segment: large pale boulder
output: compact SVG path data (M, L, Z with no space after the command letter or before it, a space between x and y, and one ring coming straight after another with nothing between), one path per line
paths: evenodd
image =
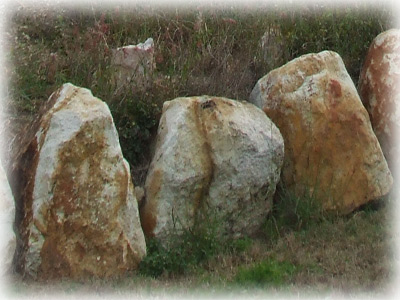
M16 245L16 237L13 229L15 217L15 205L13 196L9 185L8 180L3 168L1 160L0 163L0 232L1 236L0 241L0 256L1 254L0 265L1 268L0 273L0 277L6 274L12 270L12 263Z
M380 143L390 167L393 173L395 168L400 162L400 154L399 141L398 137L400 124L400 29L392 29L378 35L374 40L371 45L368 52L361 72L358 86L361 99L368 111L374 131Z
M140 43L136 45L130 45L113 49L112 48L111 64L115 70L114 79L117 88L120 88L124 86L128 86L134 89L143 90L148 86L155 66L154 51L154 43L152 38L148 38L144 43Z
M65 85L50 97L48 104L49 109L35 124L25 146L18 157L14 170L15 180L13 189L17 202L22 209L19 213L18 223L21 239L18 244L18 270L25 275L40 279L63 277L82 279L90 277L107 277L121 274L136 267L146 252L144 236L140 224L137 204L128 164L123 158L117 134L110 111L105 103L94 97L89 90L68 84Z
M254 234L264 222L272 204L272 198L278 181L283 160L283 140L279 131L262 111L250 103L233 101L225 98L203 96L199 97L179 98L172 101L165 102L159 126L155 152L145 184L146 198L140 214L145 235L154 236L164 242L173 230L190 229L195 225L196 220L212 222L216 221L223 233L233 237ZM210 227L216 224L206 223Z
M393 180L375 134L373 133L367 112L363 106L353 83L346 70L342 60L336 52L324 51L320 53L304 55L269 73L258 81L251 94L250 101L263 109L280 130L285 140L285 157L282 172L282 186L298 195L309 192L322 201L324 208L345 214L370 201L386 195L390 191Z

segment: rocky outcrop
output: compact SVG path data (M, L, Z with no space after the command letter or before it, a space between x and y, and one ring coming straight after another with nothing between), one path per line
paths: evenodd
M154 53L154 43L152 38L148 38L144 43L140 43L137 45L131 45L118 48L112 50L111 64L115 70L114 80L118 89L124 86L128 86L134 89L142 90L148 86L155 66Z
M1 232L0 249L1 260L0 261L1 270L0 271L0 277L6 274L13 269L12 267L12 263L16 245L16 237L13 229L15 216L15 205L13 196L5 173L1 161L0 162L0 228Z
M400 132L400 38L400 29L393 29L382 33L375 38L370 47L368 52L361 72L358 86L361 99L368 111L374 131L381 145L383 151L388 161L392 172L399 163L400 152L398 136Z
M251 104L217 97L202 96L202 97L179 98L164 103L162 115L159 126L155 153L148 174L145 187L146 199L141 211L142 226L146 235L156 237L162 241L172 232L192 228L198 220L205 222L217 219L223 233L235 237L254 234L261 226L270 210L283 159L283 140L279 131L263 112Z
M47 105L49 109L36 122L24 148L19 155L14 170L15 180L13 190L17 202L22 209L19 213L18 223L21 239L18 244L17 261L18 270L25 275L40 279L67 277L78 279L90 277L107 277L117 275L136 267L146 252L144 236L142 231L128 163L123 158L116 130L109 110L106 104L93 96L89 90L66 84L51 96Z
M334 52L324 51L320 53L304 55L271 72L258 81L251 94L250 101L263 109L266 114L279 127L285 142L285 157L282 172L282 185L287 189L301 195L306 192L312 194L323 202L323 208L341 213L347 213L368 202L383 196L390 191L393 180L375 134L373 133L367 112L363 105L339 55Z

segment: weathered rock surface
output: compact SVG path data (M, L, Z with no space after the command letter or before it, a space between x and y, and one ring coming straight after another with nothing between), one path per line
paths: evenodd
M135 186L135 196L137 200L139 208L141 206L145 196L145 193L143 188L139 186Z
M368 111L374 131L380 143L390 167L393 173L395 167L400 163L400 152L398 136L400 125L400 29L393 29L382 33L375 38L370 47L368 52L360 75L359 86L358 86L361 99Z
M148 38L144 43L140 43L137 45L131 45L118 48L112 50L111 64L115 69L115 79L117 88L127 85L131 86L132 88L143 89L148 85L155 66L154 53L154 43L152 38Z
M146 199L141 211L142 226L146 235L158 237L162 242L174 230L187 229L192 227L199 216L206 215L205 220L218 219L218 223L222 225L221 232L234 237L254 234L264 222L272 204L272 198L278 181L283 160L283 140L279 131L263 112L251 104L244 102L238 102L224 98L203 96L201 97L178 98L164 103L163 112L159 125L156 148L145 185Z
M13 188L17 202L23 209L19 214L18 222L21 238L18 244L18 269L25 275L40 279L67 277L82 279L90 277L107 277L121 274L128 270L136 268L146 251L144 237L140 224L138 209L128 163L123 158L116 130L109 110L106 104L93 96L89 90L66 84L51 96L48 103L49 109L34 125L33 134L20 154L14 169L14 174L17 179Z
M5 173L1 161L0 162L0 228L1 232L0 247L0 253L1 257L0 264L1 268L0 272L0 276L7 274L12 268L12 263L16 245L16 237L13 229L15 216L15 205L13 196Z
M390 191L393 180L375 134L373 133L368 114L363 105L339 55L330 51L324 51L320 53L304 55L271 72L258 81L251 94L250 101L263 109L280 130L285 140L285 156L281 179L284 187L300 195L305 192L313 193L318 198L322 200L325 209L338 211L340 213L348 213L361 205L385 195Z

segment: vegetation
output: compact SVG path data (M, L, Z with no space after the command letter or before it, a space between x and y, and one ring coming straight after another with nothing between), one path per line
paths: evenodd
M93 94L109 104L119 133L123 152L128 161L137 167L148 162L148 147L159 120L162 103L180 96L208 94L236 99L247 99L256 81L269 71L302 54L329 49L336 51L342 56L353 79L357 82L362 60L373 38L382 31L390 27L391 13L389 9L382 8L375 10L361 4L347 9L314 7L298 10L282 7L243 10L239 7L200 7L195 10L159 10L149 7L118 6L112 7L94 7L90 10L68 11L57 9L36 10L27 8L14 12L10 23L12 74L9 99L9 106L13 108L16 115L33 115L54 90L66 82L91 89ZM136 89L132 86L117 90L111 76L110 57L111 50L124 45L144 42L149 36L155 40L156 69L148 88L144 91ZM267 46L261 47L261 40L265 32L269 32Z
M215 220L211 221L211 218L207 218L207 222L203 222L196 225L191 228L184 228L181 230L177 230L170 235L168 245L163 245L156 239L147 239L147 255L141 263L139 269L139 273L145 275L153 277L158 277L164 274L166 276L175 276L178 274L183 274L191 267L196 266L210 258L222 250L223 246L223 241L218 231L218 224Z
M291 230L286 227L285 233L272 243L264 236L240 241L246 246L239 251L223 248L230 243L223 243L223 247L208 248L209 242L199 241L200 249L210 249L206 256L195 254L183 254L181 259L177 256L168 256L164 250L157 250L157 243L149 243L149 254L138 272L134 272L122 278L102 280L94 279L90 282L78 282L70 280L48 284L27 282L15 277L14 283L10 288L14 295L89 293L103 293L134 294L149 297L179 294L193 296L196 292L210 296L214 294L236 297L247 297L254 294L256 290L263 291L269 296L282 292L297 294L312 293L319 296L328 292L343 293L349 296L356 296L364 292L374 295L385 292L393 281L391 267L395 258L391 248L395 238L390 235L389 226L390 204L377 209L370 208L356 212L346 217L340 217L322 221L306 230ZM190 246L185 250L179 251L188 253L195 248ZM179 255L177 248L167 254Z
M352 78L356 84L362 61L373 38L391 26L392 11L383 5L378 8L359 3L352 6L339 8L316 5L300 9L282 6L246 10L241 7L229 6L198 7L192 10L181 9L159 10L153 7L110 6L72 11L48 8L36 10L29 6L13 12L8 31L11 66L8 106L8 123L12 124L10 144L23 132L24 123L29 123L52 92L66 82L91 89L94 95L107 102L114 117L124 155L130 163L135 184L142 184L149 160L150 146L157 128L163 103L176 97L206 94L246 100L257 80L273 69L302 54L330 49L336 51L341 55ZM317 202L311 197L296 197L282 190L272 212L259 236L233 240L223 240L217 233L219 224L215 221L179 232L173 242L173 247L166 248L154 240L148 240L148 255L141 264L138 272L114 282L95 281L89 286L99 292L105 288L126 289L132 292L160 288L169 291L173 285L186 291L195 288L210 290L211 285L226 290L245 285L268 287L291 286L295 289L308 288L322 291L332 288L348 291L363 289L382 289L390 277L389 266L391 256L387 232L388 206L367 208L346 217L329 218L323 214ZM142 43L149 37L154 38L156 66L148 88L141 90L130 87L117 89L111 79L110 50L124 45ZM72 289L84 292L87 287L78 283L54 283L54 291ZM42 290L41 286L20 281L16 286L16 293L29 289ZM269 38L274 42L266 48L260 45L264 32L270 32Z
M269 260L264 260L250 267L244 268L243 267L239 268L238 272L235 278L236 282L242 285L242 284L269 285L280 285L284 283L289 277L293 275L296 270L296 266L288 262L280 262L276 260L272 259L267 259Z
M239 254L247 250L252 245L252 240L248 237L233 239L226 236L222 230L220 224L219 219L210 212L203 212L200 210L197 220L190 228L175 229L168 237L168 243L162 244L159 240L150 238L146 240L148 255L140 262L139 273L143 275L155 278L162 276L167 277L173 277L184 274L192 269L201 265L221 253Z
M307 53L316 53L325 50L331 50L340 54L353 81L357 86L360 70L366 53L372 41L380 32L384 31L389 27L387 11L379 11L371 12L371 6L362 6L355 9L347 8L339 10L329 9L324 10L318 9L313 9L292 15L290 23L287 21L282 23L282 30L290 55L291 59Z
M324 211L319 198L314 195L317 193L310 193L309 191L305 191L302 196L298 196L294 192L284 187L280 184L277 188L276 194L274 198L275 201L272 212L269 216L264 227L264 231L267 238L273 242L285 235L289 231L303 231L308 229L313 226L317 226L321 223L331 221L334 216L332 212Z

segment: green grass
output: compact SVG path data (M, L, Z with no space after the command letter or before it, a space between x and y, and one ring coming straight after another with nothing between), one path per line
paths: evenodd
M281 285L285 283L296 271L296 266L288 262L280 262L273 259L269 259L256 263L255 265L248 267L243 267L239 268L238 272L235 278L236 282L241 285L256 285L260 286L277 285Z
M217 253L222 245L217 241L216 237L208 233L196 234L186 232L175 237L171 237L172 246L168 247L163 246L160 242L155 239L147 239L147 255L140 264L139 269L139 274L156 278L162 275L167 276L177 276L185 273L193 267L205 261Z

